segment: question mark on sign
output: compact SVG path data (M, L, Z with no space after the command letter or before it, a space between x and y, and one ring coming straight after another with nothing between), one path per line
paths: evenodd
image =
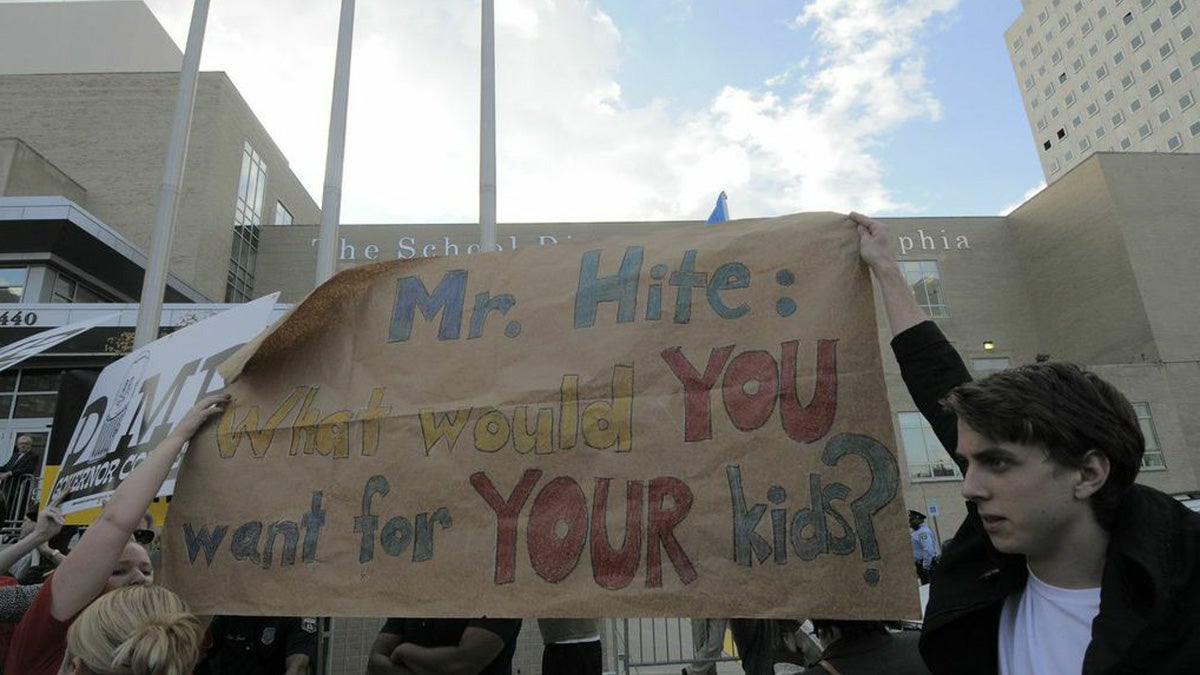
M832 438L827 444L822 454L822 462L831 467L836 466L843 457L849 454L859 455L867 464L871 472L872 481L869 489L861 496L850 503L863 558L867 562L880 559L879 547L873 521L874 515L895 498L899 485L899 472L895 458L885 445L866 435L843 433ZM869 567L864 573L864 579L869 586L876 586L879 582L879 569Z

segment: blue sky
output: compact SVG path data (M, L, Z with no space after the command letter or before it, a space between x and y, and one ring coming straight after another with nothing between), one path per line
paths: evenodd
M498 0L497 5L499 216L501 222L704 218L719 191L727 190L734 218L817 210L861 210L883 215L994 215L1019 202L1043 179L1002 36L1020 11L1020 0ZM472 222L478 217L478 3L471 0L358 0L342 222ZM211 10L203 68L227 71L316 199L321 192L338 4L335 0L259 0L239 3L216 0ZM191 0L146 0L179 45L185 39Z

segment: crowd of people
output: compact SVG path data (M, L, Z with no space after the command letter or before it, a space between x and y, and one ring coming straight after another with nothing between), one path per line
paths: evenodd
M819 648L809 648L801 667L830 674L999 673L1004 675L1082 673L1196 673L1200 665L1200 518L1167 495L1135 483L1145 444L1133 406L1111 384L1075 365L1049 362L1017 367L973 382L960 356L915 302L899 268L886 226L855 213L861 255L882 292L895 355L912 399L963 470L962 494L969 506L965 522L940 552L920 513L910 519L917 573L931 582L922 633L897 631L882 622L812 619ZM47 545L62 526L62 512L52 503L28 523L19 540L0 551L0 569L11 570L35 550L54 570L38 583L0 585L0 661L9 675L164 675L308 672L315 655L315 618L216 617L206 628L171 591L156 586L144 514L186 442L229 403L226 394L202 398L117 488L99 516L65 556ZM391 619L384 624L371 647L368 674L510 675L521 619ZM600 674L601 633L595 619L540 619L544 674ZM797 629L783 622L730 620L747 674L772 673L776 645ZM724 620L694 619L694 641L704 655L684 673L703 674L724 641Z

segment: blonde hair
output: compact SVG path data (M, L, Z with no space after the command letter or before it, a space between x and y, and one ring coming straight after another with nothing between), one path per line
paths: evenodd
M182 599L167 589L156 586L127 586L102 595L83 611L72 624L68 632L66 662L78 657L88 671L97 675L189 675L198 660L202 634L200 623L188 610Z

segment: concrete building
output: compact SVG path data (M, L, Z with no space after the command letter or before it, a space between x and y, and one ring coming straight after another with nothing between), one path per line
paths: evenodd
M1022 0L1023 12L1004 34L1044 174L1051 183L1096 151L1200 152L1200 107L1195 104L1200 92L1200 40L1195 37L1200 25L1200 9L1193 0Z

